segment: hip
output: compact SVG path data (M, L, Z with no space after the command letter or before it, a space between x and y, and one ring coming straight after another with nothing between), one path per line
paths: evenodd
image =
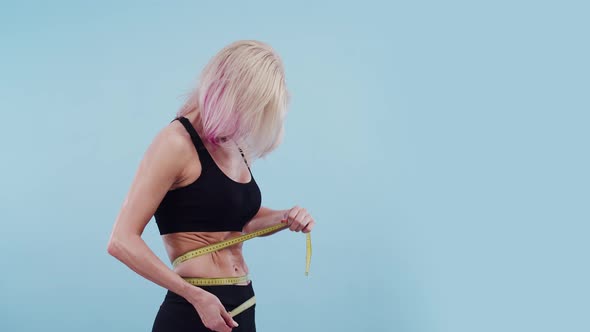
M180 295L168 290L160 306L154 321L152 332L156 332L211 331L203 325L198 313L192 304ZM246 301L255 296L254 288L250 280L247 285L227 285L205 286L193 286L199 287L211 293L217 297L228 312L235 309ZM254 304L233 318L240 325L231 332L255 332L255 304Z

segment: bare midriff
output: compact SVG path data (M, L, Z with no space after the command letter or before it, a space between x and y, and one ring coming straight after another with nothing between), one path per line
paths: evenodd
M242 254L242 247L243 243L239 243L217 251L192 258L177 265L173 269L176 273L182 277L210 278L227 277L240 277L248 274L248 268ZM222 241L237 237L244 233L233 231L220 231L218 232L183 232L166 234L162 235L163 240L170 262L179 256L189 251ZM237 284L240 285L247 285L249 281Z

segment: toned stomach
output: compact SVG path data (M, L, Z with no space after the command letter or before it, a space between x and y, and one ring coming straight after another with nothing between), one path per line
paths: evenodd
M203 277L207 278L228 277L239 277L248 274L248 268L242 254L242 247L243 243L239 243L217 251L192 258L177 265L173 270L182 277ZM163 240L166 251L171 262L179 256L189 251L222 241L241 236L242 232L225 232L187 232L173 233L162 235ZM247 285L249 282L244 282L237 285Z

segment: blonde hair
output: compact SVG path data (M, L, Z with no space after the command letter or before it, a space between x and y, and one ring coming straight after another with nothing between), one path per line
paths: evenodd
M281 142L283 133L283 124L287 111L289 96L286 86L283 64L279 56L268 44L253 40L240 40L226 46L211 59L201 73L198 84L176 116L182 116L194 110L198 113L197 118L202 128L201 138L218 147L229 139L241 144L249 159L257 159L265 156L276 148Z

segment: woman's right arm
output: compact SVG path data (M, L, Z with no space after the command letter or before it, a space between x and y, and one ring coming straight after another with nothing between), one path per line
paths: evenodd
M107 252L122 262L138 274L151 281L182 296L192 303L200 314L206 313L212 325L218 323L219 313L229 325L233 323L233 319L223 310L216 315L210 313L220 308L221 304L214 303L219 300L211 294L198 287L194 287L167 266L158 258L142 239L141 235L167 191L182 177L183 170L191 155L189 149L194 149L193 144L188 144L184 137L176 132L173 125L169 125L160 131L146 151L136 173L127 196L124 201L114 224L107 247Z

